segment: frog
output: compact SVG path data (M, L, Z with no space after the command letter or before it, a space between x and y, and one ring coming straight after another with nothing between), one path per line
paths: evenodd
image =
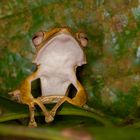
M49 123L53 121L57 111L60 106L65 102L67 102L73 105L82 108L86 104L87 100L87 94L85 89L76 76L76 72L77 68L87 63L85 54L84 49L88 44L88 40L87 35L83 32L73 32L71 28L67 27L61 27L57 28L54 28L48 31L40 31L35 34L32 39L33 44L36 49L36 53L34 58L32 62L36 65L36 70L30 75L22 81L19 87L15 90L9 93L13 100L17 100L20 103L28 105L29 109L29 122L28 127L38 127L35 119L35 105L39 106L44 114L46 123ZM40 78L41 96L35 98L31 92L31 83ZM69 88L72 85L76 88L76 93L74 97L70 98L69 95ZM50 111L47 110L45 105L48 104L53 104L51 103L55 103L55 104Z

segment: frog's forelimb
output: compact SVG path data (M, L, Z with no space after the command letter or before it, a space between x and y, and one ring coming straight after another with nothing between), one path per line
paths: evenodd
M40 107L43 112L43 113L45 116L45 120L46 122L50 122L53 121L53 118L49 112L45 107L43 103L39 100L33 97L31 93L31 82L37 79L38 79L39 75L40 76L38 71L35 72L28 77L22 82L20 87L18 87L20 88L14 91L9 93L9 95L11 95L13 99L15 99L19 102L25 104L27 104L29 106L30 116L29 126L32 127L36 127L37 125L34 118L34 113L35 107L34 107L36 103L39 107Z

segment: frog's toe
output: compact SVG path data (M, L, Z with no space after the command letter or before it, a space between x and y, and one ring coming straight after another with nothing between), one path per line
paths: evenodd
M31 128L33 128L37 127L37 123L35 121L33 122L29 122L28 126Z
M11 100L16 101L20 103L21 103L20 90L18 89L15 90L8 93L8 94L11 98Z
M48 123L52 122L54 119L51 115L48 117L49 116L45 117L45 122Z

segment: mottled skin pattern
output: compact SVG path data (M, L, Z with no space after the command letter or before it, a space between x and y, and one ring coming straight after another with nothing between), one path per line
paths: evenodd
M37 70L34 72L28 77L23 81L18 89L14 91L9 93L12 97L14 99L21 103L26 104L29 106L30 116L29 127L36 127L37 125L36 120L35 122L34 113L36 103L39 106L43 112L45 116L45 121L48 122L52 122L56 113L56 112L60 105L66 101L71 104L79 107L83 107L85 104L87 100L87 96L83 87L77 79L76 76L76 68L72 71L74 71L73 74L72 74L76 81L74 85L77 90L77 92L74 98L72 98L72 99L67 96L67 94L64 96L43 96L36 98L35 99L31 93L31 82L39 78L40 78L39 72L40 65L37 65ZM78 33L73 34L69 28L55 28L48 32L44 32L42 31L37 33L33 38L33 43L35 46L37 50L37 52L36 56L37 56L39 51L45 43L56 35L57 35L61 32L62 33L64 32L70 35L77 41L81 48L86 46L87 44L87 39L85 34L80 32ZM56 103L56 104L49 113L44 105L49 103ZM41 37L42 37L43 34L43 40ZM41 39L41 41L40 42L40 37Z

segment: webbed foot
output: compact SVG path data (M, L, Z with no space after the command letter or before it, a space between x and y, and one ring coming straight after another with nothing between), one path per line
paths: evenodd
M45 122L48 123L52 122L54 119L50 114L48 118L48 116L46 117L45 115Z
M30 128L34 128L37 127L37 123L35 121L31 122L31 120L28 125Z
M20 103L21 103L20 90L18 89L15 90L8 93L8 94L11 98L11 100L16 101Z

